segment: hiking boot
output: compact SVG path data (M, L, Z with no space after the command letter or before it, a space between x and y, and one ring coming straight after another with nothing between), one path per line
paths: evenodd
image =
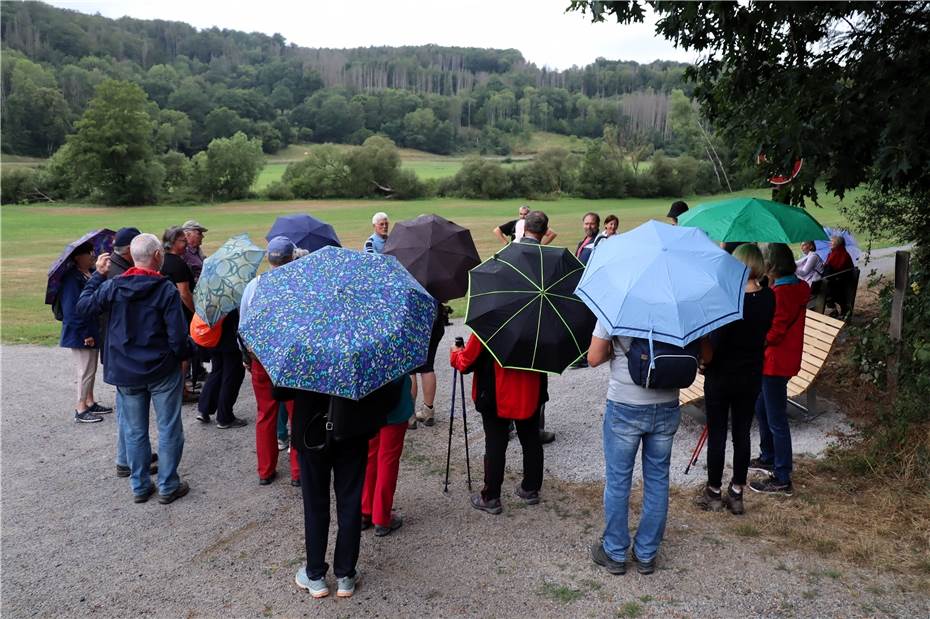
M748 470L754 471L772 476L774 476L774 464L770 462L766 462L759 458L752 458L749 463Z
M103 406L96 402L94 402L87 410L92 413L105 414L112 413L114 409L110 407Z
M352 597L355 591L357 585L360 579L360 574L356 569L356 574L353 576L348 576L337 578L337 597L345 598Z
M146 491L145 490L142 494L134 495L133 499L134 503L139 504L147 502L150 497L155 493L155 486L151 482Z
M740 515L744 513L743 492L738 493L734 491L732 484L730 484L728 491L724 497L723 501L727 509L734 515Z
M482 493L476 493L471 496L471 503L474 508L493 515L498 515L502 513L502 505L499 498L487 500L483 498Z
M626 563L613 560L608 556L603 548L603 543L600 541L591 546L591 558L594 563L605 568L610 574L617 575L622 575L626 573Z
M102 417L87 410L80 412L76 410L74 412L74 418L75 422L82 423L94 423L103 421Z
M329 591L324 575L324 577L314 580L309 578L306 572L306 566L302 566L297 572L295 576L295 582L300 588L305 589L310 592L311 596L317 599L325 597L329 595Z
M553 432L542 430L540 430L539 435L540 440L541 444L548 444L554 442L555 438L555 434Z
M791 482L782 482L773 477L759 481L754 481L749 484L750 489L759 493L780 495L789 497L793 495L793 487Z
M277 471L273 471L268 477L259 479L259 485L270 485L277 476Z
M656 558L654 557L647 561L642 561L636 556L635 551L631 549L632 558L637 564L637 570L640 575L648 575L654 573L655 569Z
M718 512L723 510L724 507L720 491L715 492L705 483L701 492L694 500L695 505L706 511Z
M184 481L181 481L176 489L172 492L166 495L160 493L158 499L160 504L169 504L182 497L188 494L190 488L188 483Z
M417 421L422 423L424 426L431 427L435 425L434 416L434 407L427 405L424 403L419 411L415 415Z
M388 526L374 525L374 535L378 537L383 537L388 535L399 528L403 525L403 520L401 516L392 515L391 520Z
M534 505L539 504L540 500L539 492L526 490L521 485L516 486L515 495L524 501L526 505Z
M230 421L223 423L217 422L216 426L218 429L222 429L239 428L247 426L248 422L244 419L236 417L233 417Z

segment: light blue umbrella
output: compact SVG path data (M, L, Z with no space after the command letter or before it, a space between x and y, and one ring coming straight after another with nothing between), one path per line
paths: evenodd
M238 309L245 287L255 276L266 251L253 244L248 234L244 233L230 238L212 254L204 260L201 275L194 290L195 311L208 325L212 326L234 309Z
M626 233L612 236L601 242L593 255L575 292L588 306L611 334L654 339L682 347L717 328L742 317L744 288L750 269L722 249L698 228L673 226L655 221L649 221Z

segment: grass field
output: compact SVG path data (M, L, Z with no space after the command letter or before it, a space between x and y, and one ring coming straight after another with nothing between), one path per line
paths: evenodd
M209 229L205 241L206 253L210 253L232 235L247 231L259 245L277 215L299 212L308 212L332 224L346 247L359 248L371 233L370 218L372 213L384 209L394 221L409 219L425 213L437 213L470 229L482 256L489 256L499 245L492 233L494 227L514 217L522 200L487 201L454 199L432 199L413 201L303 201L269 203L245 202L198 206L100 207L77 205L6 205L2 211L2 246L0 250L0 337L4 342L56 344L60 327L43 301L47 268L66 244L89 230L104 227L114 229L130 225L160 235L166 227L194 217ZM651 218L663 219L671 199L586 200L581 198L531 203L550 215L551 226L559 235L554 244L573 247L581 237L581 216L589 210L605 216L611 212L620 218L622 230L627 230ZM812 208L813 215L826 226L845 223L835 201L824 200L824 208ZM768 195L766 190L742 191L735 195ZM705 196L685 198L692 204L713 199ZM455 303L456 315L460 317L464 304Z

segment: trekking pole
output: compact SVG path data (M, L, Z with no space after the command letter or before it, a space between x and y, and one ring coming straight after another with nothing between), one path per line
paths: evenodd
M470 471L470 460L468 436L468 431L466 407L465 389L464 382L464 376L460 372L459 376L462 408L462 415L464 430L466 458L467 482L469 491L472 491L472 483Z
M685 469L684 473L688 474L692 466L696 464L707 438L708 430L706 423L694 449L688 464Z
M453 429L454 415L456 393L457 379L459 375L457 369L453 368L452 394L451 401L449 421L448 441L447 448L447 456L445 478L444 488L443 492L448 494L448 489L450 468L451 446Z

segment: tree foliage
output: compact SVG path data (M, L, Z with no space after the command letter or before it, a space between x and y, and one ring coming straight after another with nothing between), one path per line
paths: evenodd
M191 174L194 186L201 195L213 200L241 199L248 196L250 189L264 164L264 160L260 139L250 139L241 131L228 138L218 138L211 141L207 149L197 154L192 160Z

